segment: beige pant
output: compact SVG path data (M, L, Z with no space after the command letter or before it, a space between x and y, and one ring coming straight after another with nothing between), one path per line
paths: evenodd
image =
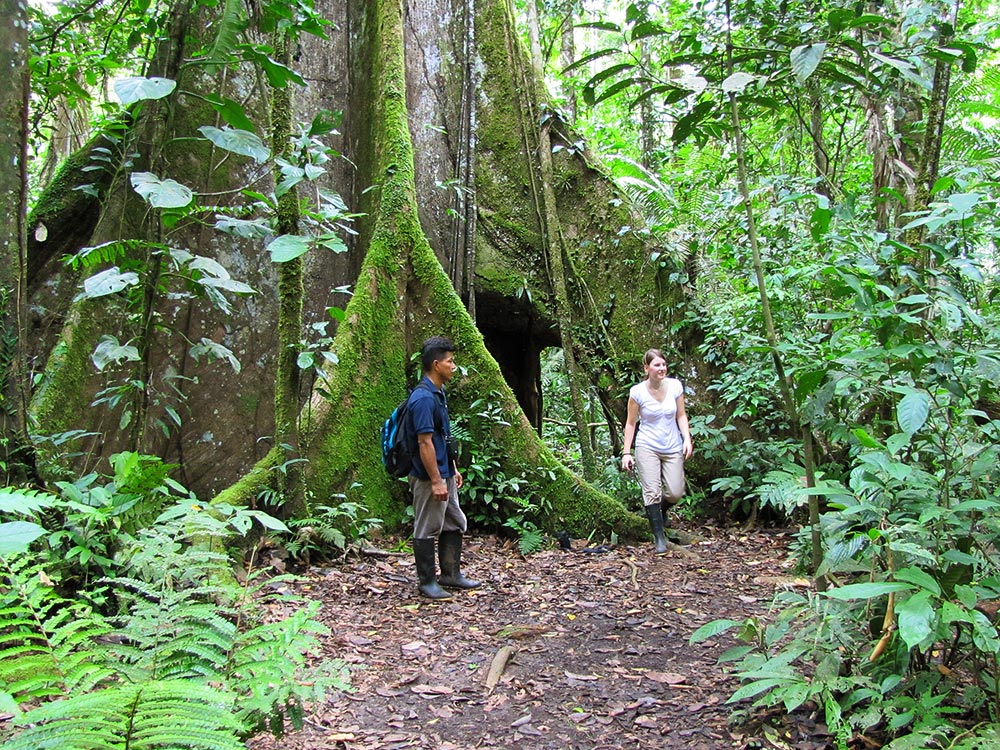
M684 474L684 453L668 454L661 454L647 448L636 446L634 454L635 464L645 506L655 505L664 501L670 504L675 504L683 497L685 481Z
M431 480L424 480L411 475L409 481L414 507L414 525L413 538L437 538L442 531L458 531L464 533L467 528L467 519L459 504L455 476L445 479L448 492L448 501L435 500L431 494Z

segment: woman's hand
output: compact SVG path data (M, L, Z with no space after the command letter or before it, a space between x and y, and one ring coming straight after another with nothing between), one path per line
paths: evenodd
M693 454L693 443L690 436L684 438L683 444L683 448L685 460L690 459Z
M631 472L634 466L634 456L630 453L625 453L622 457L621 464L622 470L627 472Z

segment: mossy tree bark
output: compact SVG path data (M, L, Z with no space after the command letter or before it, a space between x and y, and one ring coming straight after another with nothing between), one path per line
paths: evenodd
M362 43L370 81L360 99L368 104L362 118L372 126L367 165L373 185L366 224L364 262L343 324L338 330L333 348L339 364L329 372L328 398L314 398L303 438L309 460L305 471L317 502L327 502L340 492L367 505L371 513L393 524L402 520L401 485L387 476L380 463L377 430L389 407L406 393L410 356L424 338L439 333L455 340L460 361L469 374L449 387L453 411L481 396L498 400L508 426L492 424L490 438L500 445L507 473L542 470L536 491L551 503L550 526L563 526L575 533L595 530L635 536L643 526L619 503L592 489L560 464L532 429L431 246L419 222L412 147L405 88L404 21L401 3L391 0L369 3ZM244 501L267 476L266 467L277 460L273 453L251 475L219 496L222 501Z
M301 371L297 361L298 346L303 334L303 260L300 256L280 264L278 272L278 345L274 404L276 445L290 452L284 471L278 473L280 494L284 499L283 512L289 517L306 517L307 509L300 462L296 460L300 448L298 419L300 408ZM292 159L290 139L292 126L292 89L290 83L278 88L271 88L271 116L272 152L286 160ZM278 197L276 235L299 234L300 212L298 190L294 185ZM274 37L275 59L286 67L292 63L289 48L291 41L287 32L275 32ZM274 178L277 185L281 179L280 167L276 166Z
M302 414L300 448L308 490L318 503L333 503L346 494L392 525L405 517L404 488L386 477L379 459L378 426L416 377L410 356L428 334L453 336L469 374L449 390L454 412L482 397L496 400L509 427L487 427L504 458L508 475L544 476L532 490L552 509L547 523L585 534L596 528L633 536L645 526L638 518L567 471L546 448L531 425L540 426L539 351L561 343L560 328L572 328L573 354L610 420L613 441L619 440L626 388L639 374L638 359L649 345L671 348L670 330L682 291L666 284L643 239L627 229L637 223L613 183L566 123L553 121L548 130L551 192L547 202L539 185L539 112L546 109L545 96L533 79L508 0L332 0L319 7L333 22L328 40L297 39L295 61L310 85L294 94L295 119L309 120L320 109L343 110L343 135L332 144L351 159L329 164L329 186L355 211L363 213L343 255L304 255L305 323L323 321L327 306L346 306L337 288L350 284L354 291L333 347L340 364L329 369L328 399L313 397ZM185 424L173 443L146 447L183 466L181 479L201 494L252 503L289 457L277 446L262 456L261 437L274 435L274 412L295 403L274 398L278 355L300 332L293 323L278 342L278 274L259 242L242 242L203 228L173 228L171 239L232 269L260 292L226 318L205 316L191 306L161 312L192 342L206 336L231 348L245 365L242 373L216 376L184 367L184 348L157 347L159 367L201 380L187 388ZM216 115L197 92L211 90L206 77L185 69L168 104L175 108L162 173L214 198L243 185L266 193L274 181L243 164L244 181L230 153L221 158L196 133ZM58 384L39 405L51 433L76 426L111 433L107 424L80 424L96 388L88 358L103 323L72 312L45 382ZM100 226L82 244L141 235L136 199L120 175L107 191ZM560 228L567 302L568 323L559 325L556 282L545 270L550 227ZM268 96L247 80L217 82L231 97L260 108ZM140 120L131 126L140 142L148 126ZM191 39L207 24L189 27Z
M6 20L0 28L0 73L6 83L0 91L0 191L0 291L0 374L0 480L6 484L34 479L34 460L26 428L26 410L27 386L23 346L25 323L26 263L27 129L29 82L27 60L27 15L26 0L0 0L0 14Z

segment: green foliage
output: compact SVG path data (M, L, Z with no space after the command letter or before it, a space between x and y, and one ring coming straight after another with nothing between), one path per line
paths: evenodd
M338 556L342 557L369 537L371 533L382 525L382 520L371 516L368 508L362 504L350 501L342 494L333 499L338 501L335 506L317 505L311 509L310 517L289 520L288 525L293 533L292 537L281 542L292 557L308 564L319 559L332 559Z
M925 747L914 743L961 737L958 717L1000 719L998 657L1000 633L983 611L1000 597L1000 562L994 542L998 535L1000 427L995 406L1000 347L995 307L989 303L991 282L980 264L987 261L975 236L997 236L987 193L956 182L959 189L910 221L933 229L923 248L912 248L883 234L858 231L847 216L830 218L823 233L827 254L808 268L789 267L773 273L782 283L774 313L785 318L789 344L784 353L797 381L797 394L827 459L814 489L804 488L804 472L789 457L760 475L749 496L791 510L810 493L824 498L826 511L819 520L825 557L817 574L839 584L822 595L780 595L774 622L743 624L741 637L750 644L724 654L744 683L731 700L794 710L810 699L822 705L829 725L843 744L852 732L880 724L895 740L894 747ZM743 372L766 373L767 359L743 341L737 348ZM724 377L721 383L734 394L747 393L745 382ZM739 624L725 623L696 634L696 640ZM923 251L932 262L910 266L901 259L919 259Z
M509 426L503 416L500 393L492 393L474 401L452 420L452 432L462 449L459 459L459 465L463 475L463 508L471 523L478 528L510 528L517 534L525 554L539 550L544 538L538 525L550 510L543 502L537 502L531 488L538 485L539 472L545 472L546 481L555 481L552 473L540 467L526 467L516 474L508 474L504 469L504 460L497 432Z
M318 602L296 607L282 620L265 615L278 607L287 610L293 600L278 591L284 579L271 578L251 565L242 584L234 581L223 546L235 533L246 534L254 521L276 529L280 523L258 512L222 507L204 509L190 499L170 508L120 547L117 574L104 581L116 605L112 614L103 614L83 601L62 599L47 576L48 559L36 563L27 552L0 557L4 585L0 605L0 680L4 687L0 700L17 711L5 748L63 747L238 748L249 735L268 730L280 735L285 726L301 727L304 703L323 700L328 691L348 689L345 666L338 661L307 666L307 656L318 649L317 637L327 631L315 620Z

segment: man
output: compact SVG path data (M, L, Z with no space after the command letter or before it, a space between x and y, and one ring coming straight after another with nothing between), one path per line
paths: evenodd
M458 502L458 492L464 481L449 450L450 436L450 423L443 385L451 380L457 368L454 359L455 345L446 338L436 335L424 342L421 352L423 380L410 394L408 412L411 434L416 437L416 450L409 479L414 509L413 545L420 593L428 598L439 600L452 598L442 587L469 589L480 587L480 583L466 578L460 571L462 538L467 526L467 519ZM436 577L435 548L437 542L441 575Z

